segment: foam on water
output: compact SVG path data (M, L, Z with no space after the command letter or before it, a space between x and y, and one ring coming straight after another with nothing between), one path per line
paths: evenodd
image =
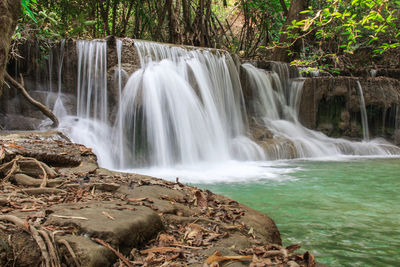
M160 177L174 182L178 177L180 182L191 184L232 183L238 183L252 181L268 180L281 181L293 180L295 179L287 175L299 169L293 168L289 168L287 163L275 161L275 162L258 161L254 162L234 161L222 161L224 162L206 163L201 163L190 165L176 165L173 167L167 167L163 168L157 167L141 169L130 169L127 171L156 177Z

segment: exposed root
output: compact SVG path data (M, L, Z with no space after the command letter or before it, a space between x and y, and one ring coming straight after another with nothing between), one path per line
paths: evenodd
M32 163L37 166L40 171L43 178L39 186L42 188L46 188L50 181L49 181L48 177L55 177L56 175L55 171L45 164L41 162L34 158L28 157L24 157L18 154L14 159L8 162L1 165L0 168L0 173L5 173L5 178L3 178L3 182L7 182L13 174L14 176L19 175L16 179L20 183L24 185L29 185L36 186L38 182L36 179L24 174L19 174L19 172L24 172L25 167ZM32 166L29 167L32 168Z
M52 266L59 267L60 267L60 260L56 249L54 245L54 243L50 238L48 234L45 230L41 230L37 231L43 236L43 238L45 241L46 242L49 253Z
M29 224L29 222L23 220L15 216L11 215L0 215L0 220L4 221L8 221L14 223L14 224L27 232L32 235L33 239L35 240L39 247L43 258L44 259L45 267L53 267L53 265L51 265L49 254L47 250L46 245L42 238L40 236L36 228Z
M72 248L67 240L63 239L59 240L57 242L64 245L67 249L71 256L76 266L79 267L80 265L79 261L77 257Z
M16 183L20 185L27 186L39 187L42 185L42 181L39 180L31 177L25 174L24 174L19 173L14 175L14 179ZM63 184L61 183L65 180L61 179L48 179L47 182L47 186L50 187L55 187L58 185Z
M23 193L25 193L29 195L49 194L59 194L66 193L66 191L64 190L53 188L49 188L45 187L47 188L30 188L22 189L18 190L18 192Z
M99 243L109 249L113 252L114 252L117 257L127 266L129 267L133 267L133 265L126 257L116 250L110 245L104 241L100 239L96 238L92 238L92 240L98 243Z
M0 172L5 172L5 176L6 175L3 179L2 182L8 182L10 177L15 173L19 171L19 167L17 163L17 157L11 161L0 166ZM10 167L10 169L8 170L6 169Z

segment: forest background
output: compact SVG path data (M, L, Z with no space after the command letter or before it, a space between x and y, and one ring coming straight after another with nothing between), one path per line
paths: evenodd
M221 48L238 54L244 58L285 61L294 64L336 71L368 65L392 64L383 58L397 58L400 44L400 0L241 0L85 0L22 0L23 15L20 19L13 37L11 55L18 57L18 45L29 40L40 40L74 38L102 38L110 35L123 37L206 47ZM44 42L43 49L51 43ZM393 65L399 64L397 60L392 61Z

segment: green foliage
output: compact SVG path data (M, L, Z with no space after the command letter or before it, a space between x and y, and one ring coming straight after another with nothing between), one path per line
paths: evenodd
M321 4L321 8L315 9L311 6L302 12L307 17L300 21L293 21L287 32L288 36L293 40L310 37L311 35L319 44L319 50L323 50L327 43L334 43L338 45L335 53L345 53L352 54L356 49L365 48L371 49L375 55L381 54L389 49L400 46L399 39L400 32L399 29L399 13L400 1L384 0L326 0L324 1L317 1Z
M22 8L23 6L23 11L24 15L28 16L30 18L35 22L37 22L35 17L34 14L31 9L33 6L33 5L37 3L37 0L22 0L21 2Z
M16 42L28 39L56 39L73 37L94 38L102 38L108 35L125 36L141 39L217 47L232 50L248 57L268 54L277 42L280 47L292 47L296 40L302 40L306 48L301 53L301 58L297 58L296 64L321 65L327 68L333 65L342 54L350 54L361 48L369 48L376 56L399 46L399 34L400 0L308 0L310 7L301 12L302 16L293 21L282 31L286 18L286 14L289 4L295 4L297 0L230 0L222 1L200 0L149 0L145 1L135 0L109 0L101 1L89 0L85 1L75 0L22 0L23 14L14 36ZM279 43L282 34L289 37Z

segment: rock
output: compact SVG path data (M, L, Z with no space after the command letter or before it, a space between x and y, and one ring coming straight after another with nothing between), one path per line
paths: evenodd
M370 133L370 137L382 137L394 140L394 131L396 120L393 116L395 109L400 103L400 81L391 78L383 77L367 77L363 78L349 77L315 77L305 79L300 107L299 118L300 122L305 126L311 129L318 129L331 136L338 137L362 138L362 133L357 125L361 125L360 97L357 82L358 80L362 86L366 107ZM384 120L382 118L386 116Z
M86 203L68 204L63 204L55 206L49 209L51 213L46 223L48 225L54 225L63 226L74 225L77 234L91 238L98 238L117 248L123 253L127 254L133 248L143 244L157 234L163 227L160 217L151 209L147 207L135 207L134 210L126 209L118 209L122 206L130 206L123 203L119 205L115 203L101 202L84 202ZM85 219L76 219L78 218L87 218Z
M84 236L80 236L69 235L61 237L64 239L70 244L80 262L81 266L90 267L105 266L109 266L117 260L117 258L114 253L105 247L92 241L92 240ZM70 265L73 266L73 264Z
M98 167L97 163L87 162L82 162L79 166L72 168L62 168L58 170L61 174L67 175L69 174L88 173L95 173Z
M16 26L17 21L21 11L21 1L4 0L0 0L0 26L1 24L0 31L0 97L2 94L3 86L3 82L4 72L6 71L6 67L8 60L8 56L10 47L10 43L12 35Z
M36 243L30 235L21 229L16 229L11 226L7 226L7 231L0 230L0 266L16 266L25 267L40 266L41 260L41 256L40 251ZM11 235L9 231L12 231L12 237ZM9 264L13 261L13 265Z
M396 145L400 145L400 129L397 129L394 134L394 141Z
M293 261L288 261L287 263L289 267L300 267L300 265Z

